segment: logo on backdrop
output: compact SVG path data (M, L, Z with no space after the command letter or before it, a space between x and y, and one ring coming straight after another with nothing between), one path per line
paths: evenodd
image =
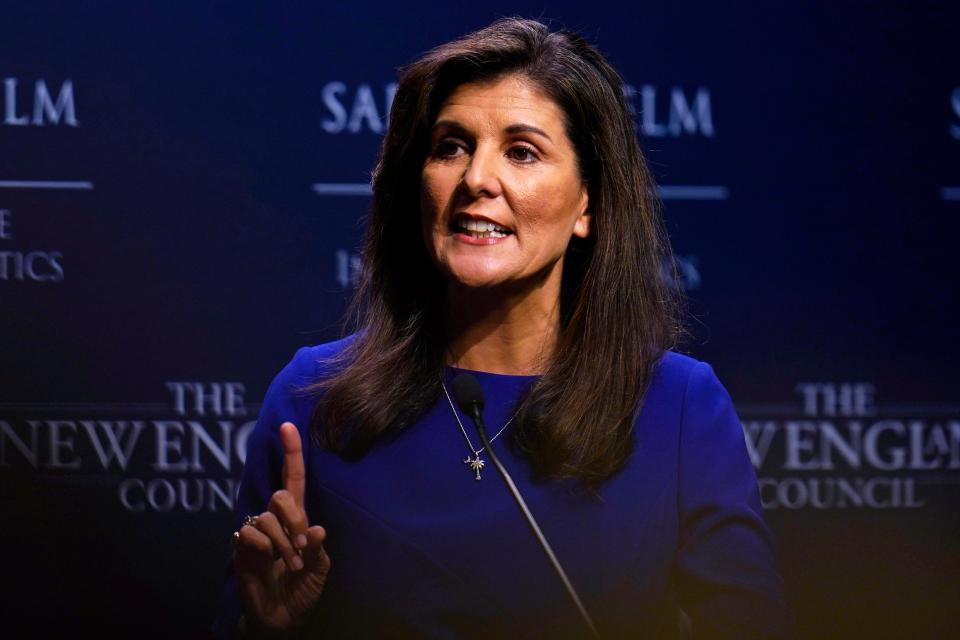
M4 105L3 126L64 126L79 127L72 80L65 80L57 87L43 79L22 83L16 78L7 78L3 79Z
M68 482L110 486L121 509L130 512L209 512L232 511L248 438L257 421L249 418L244 384L236 382L167 382L168 405L104 405L99 412L123 417L105 419L86 409L79 419L69 405L44 407L42 415L0 421L0 466L55 476ZM921 488L944 481L956 483L960 470L960 418L948 416L949 411L914 406L879 409L873 384L805 382L795 386L801 405L790 408L770 406L741 410L747 449L758 475L761 498L765 509L918 509L929 503Z
M695 255L677 255L675 258L675 268L671 269L669 264L664 264L662 270L665 278L671 287L683 291L691 291L699 289L702 281L701 272L699 266L699 257Z
M362 272L362 258L360 254L343 249L340 249L335 252L335 276L338 283L343 289L352 289L357 287L360 283Z
M801 402L799 410L774 407L741 410L741 415L752 414L742 422L749 453L758 475L761 497L765 509L874 509L921 508L927 504L917 485L936 484L948 476L947 482L956 482L960 464L960 418L946 416L951 409L941 410L921 406L877 408L875 386L868 383L841 383L804 382L794 388ZM768 417L764 414L788 414L784 417ZM911 413L927 417L911 417Z
M245 386L237 382L167 382L169 405L103 405L101 413L134 415L107 419L91 414L90 418L30 416L10 422L0 419L0 468L9 467L43 475L48 474L77 484L94 482L110 486L121 509L132 513L155 512L184 512L193 513L227 511L233 510L238 483L237 477L245 459L247 439L255 425L255 420L248 420L248 407L244 404ZM71 407L66 406L46 408L47 413L72 414ZM145 414L160 414L161 418L143 418Z
M664 89L648 84L637 86L625 84L622 89L628 105L637 122L637 127L645 137L669 137L696 136L712 138L715 134L709 89L702 87L689 91L677 86Z
M46 251L36 250L30 251L8 250L6 244L13 240L13 215L10 209L0 209L0 282L9 281L31 281L36 282L59 283L64 280L63 259L62 253L58 251Z
M648 84L639 85L625 84L622 89L628 105L637 122L637 128L647 137L677 137L686 136L715 137L710 90L704 87L689 89L677 86L663 88ZM321 99L323 104L322 127L327 134L385 133L388 123L388 116L397 88L397 83L393 82L378 86L368 83L349 85L341 81L331 81L321 87Z
M361 83L354 87L339 81L325 83L321 90L321 97L325 111L321 123L323 130L330 134L348 133L355 134L365 132L381 134L386 131L389 113L397 87L397 82L388 83L376 89L369 83Z
M14 127L45 127L56 126L79 127L73 83L68 79L56 84L43 79L31 81L22 81L12 77L3 78L3 116L2 125ZM64 281L63 255L60 251L37 250L15 250L8 245L14 240L13 212L9 209L0 208L0 282L21 281L51 283L59 283Z

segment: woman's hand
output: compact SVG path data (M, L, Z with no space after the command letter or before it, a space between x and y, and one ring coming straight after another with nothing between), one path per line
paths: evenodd
M259 625L274 630L287 630L301 623L320 598L330 566L330 560L322 546L327 532L320 526L308 527L308 519L304 508L305 468L299 432L293 423L285 422L280 426L280 437L284 453L282 473L283 488L274 493L266 511L240 529L234 557L234 565L239 584L241 598L248 617L255 617Z

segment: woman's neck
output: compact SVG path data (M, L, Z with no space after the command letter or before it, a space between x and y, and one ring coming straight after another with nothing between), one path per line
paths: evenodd
M495 290L470 290L454 286L448 287L446 317L448 341L448 363L459 368L511 375L529 375L543 373L556 345L560 329L559 288L542 283L537 287L511 292L499 288Z

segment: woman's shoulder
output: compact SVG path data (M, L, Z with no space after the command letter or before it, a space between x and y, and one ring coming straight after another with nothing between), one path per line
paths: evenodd
M669 373L684 374L688 374L695 366L706 363L692 356L673 350L665 350L657 363L660 371L665 371Z
M684 391L692 377L701 372L706 371L713 372L712 366L690 355L671 350L666 350L657 362L655 366L651 383L657 385L672 389L677 388Z
M260 411L259 420L265 433L269 433L276 447L280 447L277 428L284 421L292 422L302 429L302 437L307 438L306 429L318 397L319 388L317 384L332 371L346 354L355 337L351 335L338 340L321 344L301 347L276 375L268 388Z
M346 336L337 340L314 345L304 346L297 351L295 358L300 358L306 361L318 362L320 366L335 361L346 353L353 344L359 334L355 333Z
M355 339L355 334L335 341L314 345L300 347L286 364L275 376L268 389L266 402L280 398L297 399L306 402L316 398L317 383L327 377L341 365L349 347Z
M328 373L342 363L350 348L356 339L357 334L352 334L334 341L313 345L304 346L298 349L285 369L288 374L298 377L306 377L316 379Z
M646 401L688 408L703 403L730 403L731 399L726 389L720 381L711 365L690 355L668 350L657 361L646 396Z

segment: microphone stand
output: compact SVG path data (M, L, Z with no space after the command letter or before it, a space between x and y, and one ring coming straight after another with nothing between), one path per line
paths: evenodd
M475 423L484 448L504 480L536 537L577 608L592 637L599 638L598 633L593 622L561 565L511 477L495 453L488 438L481 413L481 403L475 400L469 403L467 412Z

